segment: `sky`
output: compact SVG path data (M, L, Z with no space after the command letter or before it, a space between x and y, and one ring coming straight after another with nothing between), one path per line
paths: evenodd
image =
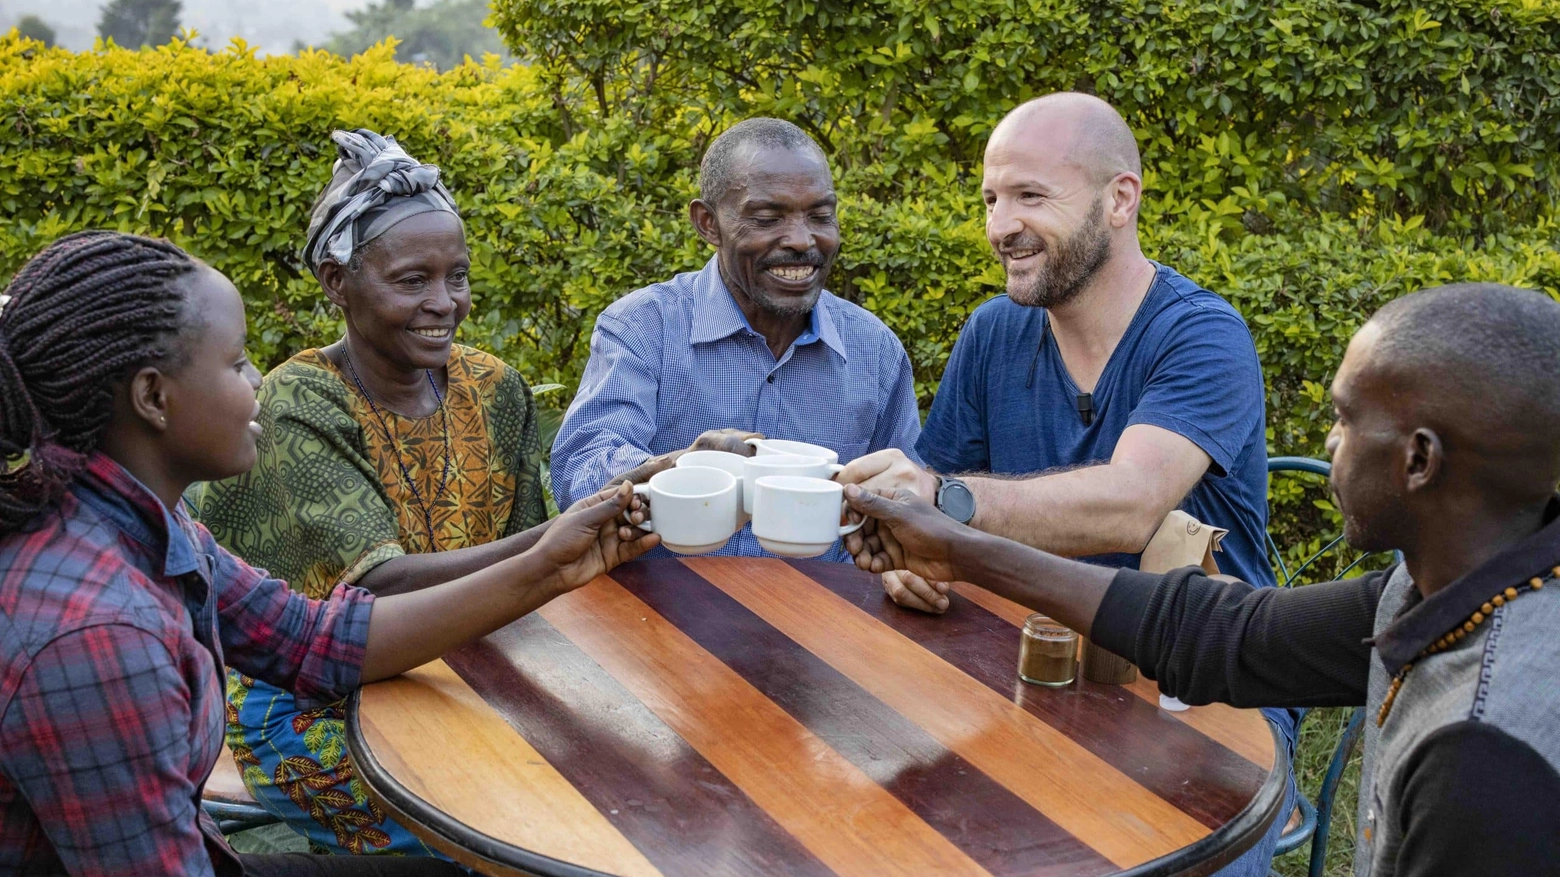
M236 34L265 52L284 53L291 51L295 40L311 43L323 42L332 32L346 29L349 25L343 13L367 5L367 0L183 0L183 24L199 31L213 49L224 45ZM0 0L0 31L9 29L24 15L35 14L54 28L60 45L75 50L91 49L100 10L107 0Z

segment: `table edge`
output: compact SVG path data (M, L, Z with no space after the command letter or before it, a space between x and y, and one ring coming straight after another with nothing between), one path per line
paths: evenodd
M450 847L481 859L483 863L545 877L614 877L608 873L573 864L503 842L474 829L422 799L389 774L373 755L362 732L360 717L361 687L348 697L346 712L346 742L356 773L370 792L380 798L409 828L429 832L432 845ZM1279 816L1287 788L1289 774L1281 754L1287 749L1276 727L1265 721L1273 738L1273 762L1268 775L1250 802L1234 819L1187 846L1131 868L1113 873L1115 877L1202 877L1213 873L1255 846Z
M1113 877L1202 877L1213 874L1255 846L1280 816L1289 782L1288 761L1280 756L1288 748L1277 727L1264 718L1273 739L1274 758L1267 777L1247 806L1233 819L1192 844L1158 858L1116 873Z
M508 869L515 869L541 877L615 877L610 874L563 861L501 841L474 829L440 810L414 793L389 774L372 754L362 730L360 719L361 687L349 696L346 707L346 744L356 772L369 792L377 797L405 823L407 828L428 832L433 838L424 838L437 847L448 846L481 859L483 863L464 863L476 868L485 863Z

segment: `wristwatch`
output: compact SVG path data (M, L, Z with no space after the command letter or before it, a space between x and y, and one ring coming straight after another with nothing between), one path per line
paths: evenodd
M974 496L964 481L957 478L938 475L938 483L935 504L938 509L960 524L967 524L973 519L976 508Z

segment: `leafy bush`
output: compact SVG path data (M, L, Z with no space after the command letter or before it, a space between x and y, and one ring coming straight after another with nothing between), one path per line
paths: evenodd
M1481 231L1547 214L1560 172L1555 153L1560 129L1560 5L1516 0L821 0L783 3L758 0L494 0L495 21L519 56L534 63L547 89L572 111L605 117L628 116L656 130L697 130L683 121L760 114L795 119L823 142L839 168L863 171L884 194L933 165L974 165L991 128L1012 105L1036 94L1071 89L1099 93L1121 109L1138 133L1163 186L1159 209L1178 216L1203 199L1261 214L1286 201L1347 215L1359 208L1422 216L1433 226Z
M595 313L628 290L702 265L709 252L686 224L697 162L708 140L739 116L763 113L796 119L823 141L837 168L845 246L830 288L878 313L906 342L923 406L929 403L954 338L970 310L1003 288L1001 271L984 242L979 159L985 135L1016 101L1060 87L1096 91L1122 108L1142 140L1149 193L1141 228L1147 252L1227 296L1251 322L1268 379L1271 450L1319 456L1329 417L1324 391L1352 330L1381 303L1421 285L1480 278L1560 291L1553 202L1560 173L1560 26L1553 5L1501 0L1314 0L1150 2L1146 0L881 0L776 4L765 0L496 0L493 20L524 65L464 64L443 73L394 62L392 41L349 60L318 51L262 59L240 42L215 55L176 42L155 50L70 53L11 35L0 49L0 278L57 235L94 225L168 235L228 273L247 297L256 359L265 366L336 335L341 327L298 257L310 204L330 173L329 131L362 126L396 135L413 155L441 166L467 217L476 304L462 337L519 366L534 383L577 384ZM1316 530L1325 502L1278 496L1296 543Z

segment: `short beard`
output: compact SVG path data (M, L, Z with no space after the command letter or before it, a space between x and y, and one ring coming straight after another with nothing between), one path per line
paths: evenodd
M1410 520L1407 508L1400 498L1373 496L1351 504L1344 503L1334 487L1331 498L1343 519L1343 536L1352 549L1368 554L1404 548L1404 540L1400 531L1404 523ZM1364 512L1355 511L1361 504L1367 506Z
M1062 306L1076 299L1108 260L1111 254L1111 244L1103 213L1103 198L1096 198L1088 213L1090 218L1068 237L1051 248L1045 265L1025 284L1009 275L1007 296L1019 305L1051 309Z
M812 311L821 295L822 288L806 296L797 298L789 297L775 297L757 289L747 291L747 296L760 310L778 317L792 317L805 316Z

